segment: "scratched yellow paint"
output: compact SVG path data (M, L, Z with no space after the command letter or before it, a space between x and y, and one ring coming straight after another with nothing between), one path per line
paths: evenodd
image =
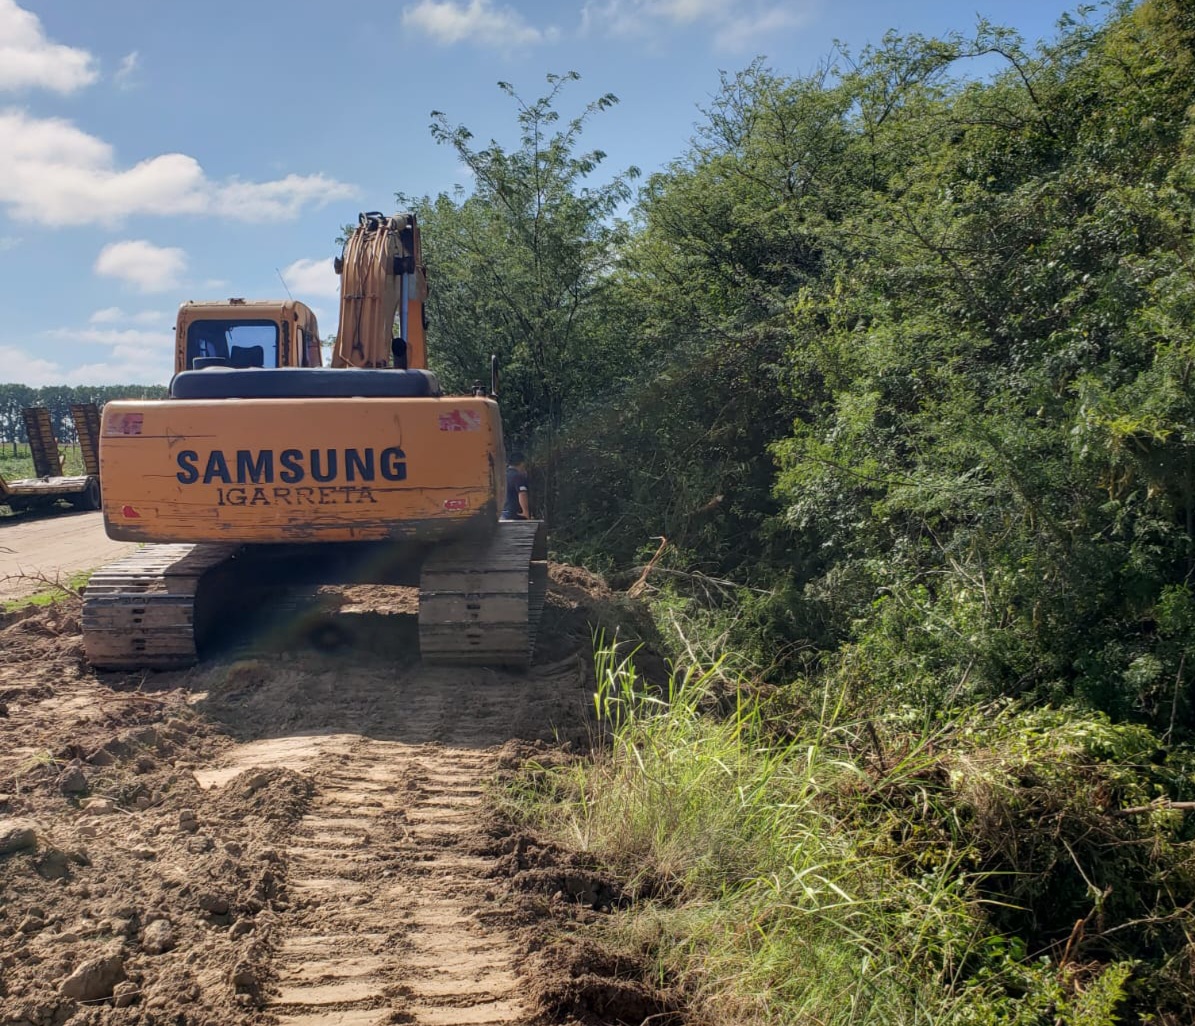
M108 403L102 417L100 456L107 532L113 539L158 542L270 542L375 540L416 535L430 539L447 534L469 519L495 519L504 493L504 460L501 425L496 403L487 398L250 399L127 401Z

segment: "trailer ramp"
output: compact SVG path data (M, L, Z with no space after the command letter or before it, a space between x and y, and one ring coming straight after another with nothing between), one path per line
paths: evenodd
M34 466L34 473L37 478L59 478L63 476L63 468L57 440L54 434L49 408L44 407L23 408L22 412Z

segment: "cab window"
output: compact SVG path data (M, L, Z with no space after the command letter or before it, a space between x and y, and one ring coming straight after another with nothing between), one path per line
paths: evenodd
M229 367L276 367L278 363L278 330L275 322L264 320L243 321L225 320L198 320L190 324L187 331L186 368L193 369L196 358L215 358L226 361Z

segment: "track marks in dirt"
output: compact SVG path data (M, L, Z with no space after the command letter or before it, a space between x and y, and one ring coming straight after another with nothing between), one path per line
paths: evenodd
M408 807L406 841L426 858L408 867L406 893L410 915L404 961L409 970L410 1004L407 1009L416 1023L491 1024L521 1021L526 1011L519 994L515 969L517 950L512 937L484 914L486 878L493 861L463 850L482 813L483 794L477 783L494 772L493 758L480 754L428 746L415 759L424 777L416 798Z
M587 697L572 663L513 678L486 671L367 667L333 671L309 666L302 678L257 663L229 674L227 684L215 681L208 708L230 718L234 706L244 725L268 726L268 709L286 704L290 733L234 745L216 765L196 772L203 787L219 787L252 768L285 767L313 781L315 790L306 814L289 834L285 848L290 908L281 913L266 1007L281 1026L374 1026L397 1022L433 1026L488 1026L527 1021L532 1015L518 968L523 949L494 889L495 857L486 831L488 783L510 763L503 741L554 734L554 724L579 722Z
M282 766L313 776L317 789L307 814L297 825L286 848L291 906L279 920L280 942L275 959L276 987L268 1003L280 1026L370 1026L391 1021L437 1026L491 1026L522 1021L528 1013L518 993L516 942L485 909L492 860L475 854L477 826L484 814L484 782L497 768L496 754L429 743L415 745L343 733L267 740L238 746L219 768L199 773L200 782L213 787L246 769Z

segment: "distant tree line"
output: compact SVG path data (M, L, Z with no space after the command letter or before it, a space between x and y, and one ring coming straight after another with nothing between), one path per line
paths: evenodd
M12 446L14 455L18 445L27 442L22 409L40 406L48 408L57 439L64 444L71 444L77 441L73 421L70 415L70 405L77 403L93 403L101 407L108 401L116 399L157 399L166 397L167 389L163 386L123 385L101 386L46 386L37 388L19 384L0 384L0 442Z

